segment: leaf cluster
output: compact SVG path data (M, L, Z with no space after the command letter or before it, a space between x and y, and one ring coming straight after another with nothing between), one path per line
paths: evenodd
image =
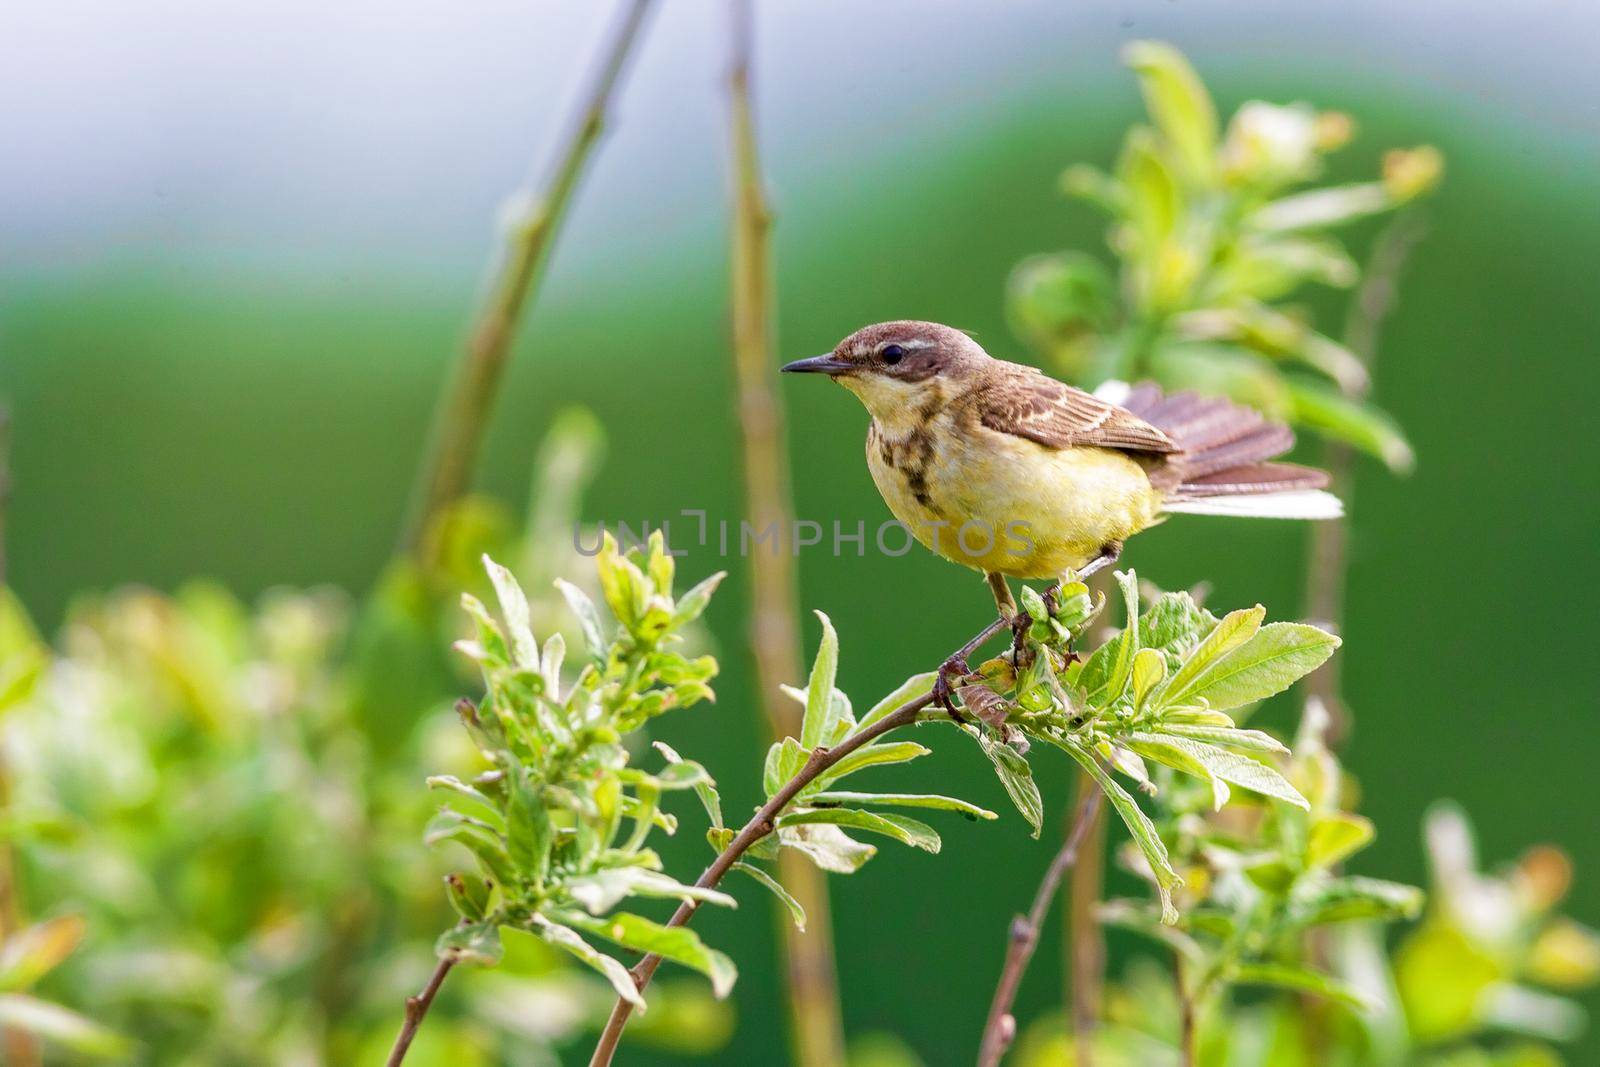
M1008 312L1017 332L1060 372L1091 388L1108 379L1153 378L1170 388L1229 395L1277 418L1342 439L1401 471L1412 464L1411 448L1391 418L1364 400L1368 376L1361 356L1315 328L1308 313L1284 301L1308 285L1350 288L1361 271L1331 230L1411 203L1434 188L1442 172L1442 156L1431 146L1388 152L1377 180L1316 186L1326 156L1352 139L1351 118L1302 104L1245 103L1223 129L1208 91L1186 59L1169 45L1146 41L1129 44L1123 58L1140 79L1149 121L1130 128L1112 172L1075 164L1062 176L1063 191L1094 206L1111 219L1108 243L1118 262L1117 278L1093 257L1077 253L1040 254L1017 265L1008 284Z
M995 820L997 814L965 800L937 794L871 792L841 787L846 779L868 768L910 762L931 752L925 745L905 739L873 741L860 747L821 772L795 795L775 821L774 831L750 848L751 858L772 861L786 848L802 855L824 871L852 874L876 854L876 846L851 834L871 834L935 854L942 848L939 833L925 822L890 809L915 809L956 812L970 819ZM823 631L805 688L785 687L785 692L804 707L801 736L781 739L768 749L761 778L766 799L771 800L820 752L842 744L933 689L935 673L915 674L857 717L849 697L835 685L839 654L839 639L827 615L817 611ZM750 863L741 863L734 868L750 875L781 898L801 928L806 920L800 906L769 873ZM707 840L720 852L732 839L734 832L723 825L720 810L708 808L713 824Z
M1184 885L1162 833L1121 780L1152 796L1162 791L1160 767L1203 785L1211 808L1220 809L1238 788L1288 807L1307 809L1310 804L1273 763L1289 750L1269 734L1240 727L1229 713L1277 694L1325 661L1339 645L1337 637L1308 624L1263 623L1265 612L1259 605L1217 618L1184 593L1165 593L1144 606L1133 571L1116 575L1127 612L1125 625L1083 658L1073 648L1074 634L1083 632L1098 614L1084 583L1068 580L1049 601L1026 589L1023 603L1032 621L1025 636L1009 653L980 667L983 685L961 689L962 699L977 721L966 726L991 759L1007 790L1038 834L1043 806L1018 740L1041 741L1064 751L1096 782L1127 828L1157 889L1162 922L1170 926L1179 920L1173 894Z
M511 573L486 557L484 563L498 600L498 618L469 593L462 605L475 622L476 634L456 646L479 665L485 690L482 701L457 705L463 722L487 767L469 782L450 775L430 778L429 785L453 795L428 825L428 842L453 841L474 854L477 873L449 876L446 887L462 922L439 938L438 953L446 959L492 965L500 959L502 926L529 931L603 974L618 994L642 1007L640 993L621 961L593 946L595 938L633 951L657 953L706 974L719 997L731 987L737 971L729 957L705 946L694 932L617 908L634 898L663 898L735 906L732 898L719 891L682 883L663 872L660 857L647 845L653 830L676 831L676 818L660 809L664 793L697 789L713 797L714 782L704 768L662 747L663 765L651 772L634 765L625 738L659 715L709 699L717 665L711 656L688 657L681 652L682 631L700 617L722 577L719 572L680 596L673 596L674 562L658 532L645 550L622 553L608 536L595 562L609 623L589 595L565 581L557 584L581 626L586 650L570 684L564 681L565 641L558 632L539 644L531 629L527 597Z

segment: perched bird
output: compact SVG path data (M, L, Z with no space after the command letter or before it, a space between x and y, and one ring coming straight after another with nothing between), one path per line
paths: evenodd
M1127 539L1173 513L1315 519L1340 515L1339 499L1323 491L1328 476L1319 470L1270 460L1291 449L1293 432L1247 407L1186 392L1167 396L1151 383L1123 389L1120 404L1066 385L1030 367L996 359L962 331L927 321L895 321L868 326L846 337L831 353L786 364L783 371L826 374L858 396L871 415L866 451L870 474L893 513L919 541L942 557L985 573L1003 616L1016 613L1006 577L1056 579L1072 570L1082 575L1114 562Z

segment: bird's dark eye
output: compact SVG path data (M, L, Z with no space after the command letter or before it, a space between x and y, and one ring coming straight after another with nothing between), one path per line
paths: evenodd
M889 365L893 365L897 364L904 358L905 352L902 346L895 344L889 344L882 349L881 353L881 357L884 362Z

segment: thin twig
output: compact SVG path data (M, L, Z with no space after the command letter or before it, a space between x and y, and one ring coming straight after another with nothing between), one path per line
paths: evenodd
M920 714L934 702L930 693L908 701L883 718L835 747L814 749L803 768L773 796L744 826L694 884L701 888L713 888L742 856L761 839L774 832L778 817L800 791L846 756L891 731L916 722ZM610 1064L633 1006L628 1001L618 998L590 1060L590 1067L605 1067ZM631 970L636 986L643 991L662 961L662 956L652 953L644 956ZM685 901L677 908L667 925L673 927L686 925L698 910L699 901ZM969 646L982 643L1008 627L1009 620L1001 618L989 624Z
M571 117L555 143L548 173L541 182L518 193L508 204L504 241L485 301L473 325L448 392L441 396L427 454L419 470L401 549L416 556L439 514L465 492L523 309L537 290L550 250L574 190L603 131L610 103L652 0L625 0L592 71L588 88L577 97Z
M781 395L775 383L774 320L771 239L773 217L764 190L752 100L753 17L749 0L729 0L730 58L727 83L732 169L730 303L736 405L742 446L746 518L755 530L782 530L772 550L748 553L751 595L749 631L759 702L773 738L799 735L800 707L781 696L781 683L802 676L794 559L782 540L794 527ZM844 1060L844 1046L826 875L802 856L786 850L779 858L780 876L809 919L806 932L782 919L787 979L786 985L794 1058L799 1067L833 1067Z
M1073 867L1066 891L1068 899L1067 914L1068 973L1070 980L1070 1006L1076 1067L1091 1067L1095 1059L1095 1034L1100 1021L1106 958L1104 933L1097 913L1104 884L1105 814L1097 809L1086 832L1079 860ZM1080 802L1089 791L1098 794L1098 786L1086 776L1080 779Z
M405 1015L402 1027L386 1061L386 1067L398 1067L403 1061L411 1044L439 989L454 965L454 960L441 958L420 994L407 998L405 1005Z
M1012 1009L1017 991L1036 948L1051 901L1067 871L1075 865L1082 845L1097 817L1101 802L1101 791L1091 785L1077 804L1072 826L1064 845L1051 862L1036 891L1028 916L1016 916L1011 924L1004 964L991 1004L978 1055L979 1067L996 1067L1015 1038L1016 1024Z
M1066 1007L1071 1023L1076 1067L1093 1067L1095 1060L1095 1034L1100 1022L1106 961L1105 937L1098 914L1104 883L1105 814L1103 808L1095 813L1064 890L1064 974L1067 978ZM1100 570L1089 581L1092 596L1098 600L1112 596L1112 574L1109 568ZM1081 776L1074 810L1097 785L1088 776ZM1106 624L1101 638L1109 638L1116 630Z
M1345 390L1354 399L1363 399L1368 391L1382 325L1397 303L1399 277L1409 255L1425 234L1425 224L1414 210L1404 210L1391 219L1378 236L1360 286L1349 308L1344 333L1345 345L1370 371L1363 383ZM1341 519L1311 524L1306 593L1307 617L1336 631L1341 630L1349 564L1349 514ZM1335 733L1343 733L1349 720L1341 699L1338 657L1332 658L1304 680L1304 694L1321 700L1334 717ZM1328 441L1323 464L1330 474L1331 488L1349 507L1353 493L1354 450L1344 442Z
M1174 984L1179 1007L1180 1030L1179 1041L1181 1067L1195 1067L1197 1058L1196 997L1188 985L1184 961L1181 955L1174 955Z

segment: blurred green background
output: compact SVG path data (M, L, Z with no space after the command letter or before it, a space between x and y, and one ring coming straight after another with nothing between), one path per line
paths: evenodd
M1228 114L1242 99L1305 100L1354 114L1360 130L1331 177L1365 176L1390 144L1437 143L1449 164L1381 344L1375 396L1409 431L1420 465L1403 481L1364 461L1358 475L1344 668L1357 726L1346 753L1380 833L1357 872L1422 883L1419 816L1435 797L1455 797L1474 815L1486 860L1499 863L1537 840L1558 840L1578 868L1571 914L1600 922L1600 839L1590 832L1597 698L1584 666L1600 633L1600 476L1591 460L1600 309L1591 292L1600 236L1592 73L1563 70L1560 41L1594 32L1593 16L1558 8L1524 38L1518 19L1463 31L1444 4L1387 24L1378 7L1315 5L1289 20L1244 6L1207 20L1146 3L1067 14L886 7L859 21L843 5L764 23L758 80L776 208L781 353L811 355L869 320L928 317L971 329L996 355L1021 357L1000 313L1004 277L1023 255L1065 248L1103 251L1101 219L1055 192L1064 164L1108 161L1140 102L1114 51L1124 37L1162 35L1185 48ZM213 575L246 596L283 583L369 588L393 545L433 399L464 330L497 195L514 186L594 28L575 11L541 10L504 24L451 27L434 55L437 76L406 81L415 123L337 98L319 136L332 145L344 125L379 157L352 173L306 144L304 107L272 105L341 91L336 65L315 65L302 85L291 54L232 71L204 62L163 76L187 92L144 93L108 120L155 166L104 167L85 189L47 185L52 166L113 162L65 136L94 137L96 120L35 139L45 120L7 119L8 152L34 153L4 187L5 252L0 260L0 399L14 411L14 493L7 525L12 582L40 621L53 626L74 591ZM584 508L588 521L662 521L689 507L738 521L738 469L729 391L718 24L709 9L663 13L524 332L490 435L481 486L520 506L535 445L559 406L590 405L608 432L608 460ZM1027 900L1050 853L1009 813L998 824L953 827L938 858L895 849L833 889L847 1027L899 1032L932 1064L963 1060L982 1024L1009 913ZM801 560L802 604L829 612L843 640L840 684L861 703L935 661L986 617L987 593L973 577L918 551L899 560L811 550ZM1166 588L1211 582L1215 606L1264 602L1277 617L1299 610L1303 527L1181 518L1136 541L1124 560ZM805 379L784 383L799 516L872 528L887 516L860 458L866 415L842 391ZM745 589L737 562L710 618L724 658L719 703L665 721L660 736L712 768L733 811L756 798L763 735L740 642ZM702 934L740 959L739 1031L718 1062L761 1062L780 1032L772 919L755 897L738 913L704 915ZM948 745L910 774L1004 809L992 772L970 746ZM420 14L369 43L389 58L344 72L371 98L431 28ZM1024 1020L1054 1000L1057 954L1048 942L1018 1002ZM217 142L281 157L258 175L246 156L205 174ZM1039 759L1047 803L1063 806L1071 788L1065 760ZM217 102L196 103L211 78L230 100L266 93L232 125ZM692 870L702 856L693 833L670 843L668 868ZM45 115L72 113L65 70L47 80ZM507 38L523 32L546 63L525 77ZM224 28L210 15L174 48L205 51ZM704 549L679 562L689 579L731 564ZM1337 332L1342 295L1321 305L1323 328ZM1600 1034L1590 1033L1573 1062L1600 1058ZM461 88L470 116L438 98ZM68 31L40 15L40 36Z

